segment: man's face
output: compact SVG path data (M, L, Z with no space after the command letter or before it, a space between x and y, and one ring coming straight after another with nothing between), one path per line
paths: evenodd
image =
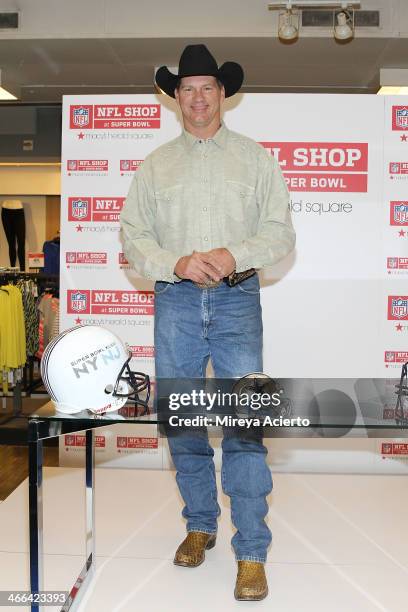
M186 129L213 127L218 130L220 122L220 111L221 105L225 98L224 86L219 86L215 77L211 76L193 76L182 78L179 89L175 91L175 96L182 113Z

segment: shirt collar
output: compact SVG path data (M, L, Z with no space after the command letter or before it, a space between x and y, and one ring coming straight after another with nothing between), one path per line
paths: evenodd
M220 127L216 133L213 137L206 140L212 141L219 147L223 149L226 145L228 136L228 129L222 120ZM184 128L183 129L182 137L187 148L191 148L197 143L201 140L201 139L192 134Z

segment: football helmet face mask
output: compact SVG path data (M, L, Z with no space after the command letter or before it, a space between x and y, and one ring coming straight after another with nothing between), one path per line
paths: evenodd
M129 400L147 409L150 395L150 380L147 374L133 371L130 366L131 352L115 334L99 326L89 325L81 325L62 332L46 347L41 362L41 375L45 386L54 404L59 412L71 414L87 409L95 413L100 414L118 410Z
M131 370L130 366L130 362L132 358L132 353L128 348L128 358L122 367L118 375L113 391L110 384L106 386L105 393L111 393L115 397L123 397L136 400L132 396L141 392L147 389L147 400L141 400L138 396L137 401L138 403L147 407L147 405L150 395L150 381L149 376L143 373ZM127 384L131 391L123 393L123 387L120 382Z

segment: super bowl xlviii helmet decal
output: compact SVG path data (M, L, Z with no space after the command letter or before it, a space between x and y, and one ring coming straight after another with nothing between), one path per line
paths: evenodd
M117 336L103 327L92 325L81 325L62 332L46 346L41 362L41 374L43 382L58 411L64 413L75 413L87 409L95 413L103 413L118 410L129 400L147 408L150 394L150 383L149 376L140 372L135 372L130 369L131 352Z

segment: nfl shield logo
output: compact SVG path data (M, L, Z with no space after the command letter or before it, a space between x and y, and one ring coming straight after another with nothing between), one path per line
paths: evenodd
M66 255L66 263L75 263L76 261L76 252L67 252Z
M391 311L393 316L399 319L405 318L408 314L408 298L399 297L392 299Z
M396 257L391 257L387 258L387 267L393 269L399 268L398 267L398 258Z
M396 109L396 123L397 127L404 128L408 128L408 107L405 107L400 109Z
M394 174L398 174L399 172L399 163L397 162L394 162L390 163L390 173Z
M68 170L76 170L77 168L77 161L75 160L69 160L68 163Z
M388 362L393 362L394 360L394 352L390 351L387 351L385 354L385 361Z
M89 123L89 109L82 107L78 108L73 110L73 124L79 127L84 127L88 125Z
M80 199L72 201L72 217L79 220L84 218L87 217L88 213L88 201L86 200L81 200Z
M402 203L400 205L396 205L394 208L394 221L399 224L404 224L408 222L408 204Z
M81 312L86 310L87 306L87 298L86 294L79 291L77 291L71 295L71 308L76 312Z
M121 162L122 167L121 169L125 171L128 171L130 167L129 160L122 160L122 164Z

